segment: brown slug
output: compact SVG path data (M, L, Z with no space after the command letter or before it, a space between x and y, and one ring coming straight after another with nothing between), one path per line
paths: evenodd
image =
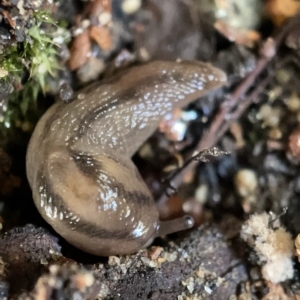
M191 227L191 220L185 217L165 222L160 221L153 197L130 158L148 137L155 131L162 118L174 108L184 106L210 91L223 85L226 81L226 76L222 71L206 63L188 61L176 62L167 62L157 61L132 68L106 82L93 84L75 94L73 101L68 103L59 101L52 106L39 121L31 138L28 148L26 162L28 180L32 189L35 204L43 217L55 230L70 243L82 250L92 254L103 256L132 253L139 250L155 237L186 229Z

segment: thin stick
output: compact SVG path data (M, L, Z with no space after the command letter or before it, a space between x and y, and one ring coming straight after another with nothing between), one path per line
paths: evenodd
M274 39L268 38L263 44L261 53L256 66L252 72L243 80L232 94L225 101L221 106L215 116L209 129L205 132L200 141L193 151L189 155L190 158L192 153L199 152L212 147L215 145L229 128L232 122L240 118L245 111L263 90L269 81L268 78L258 85L249 96L244 99L244 95L247 93L261 73L265 70L268 64L276 54L277 50L289 32L297 26L299 26L300 20L300 13L294 17L289 22ZM180 170L180 172L176 172L175 176L170 180L170 184L176 189L181 183L185 173L193 171L195 164L188 160L188 165L185 164L185 168ZM158 205L162 206L167 199L166 195L162 194L158 201Z

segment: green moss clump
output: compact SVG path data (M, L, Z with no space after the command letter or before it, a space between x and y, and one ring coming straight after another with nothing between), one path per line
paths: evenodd
M33 111L37 109L37 97L40 92L46 93L48 88L46 83L49 76L55 76L60 67L58 62L57 49L58 45L53 42L54 33L60 28L50 16L48 12L42 11L37 11L32 14L33 25L27 30L25 42L17 43L3 49L0 58L0 87L1 81L15 87L14 91L9 95L5 105L3 96L0 100L0 137L4 134L5 128L13 127L19 120L24 120L29 108Z

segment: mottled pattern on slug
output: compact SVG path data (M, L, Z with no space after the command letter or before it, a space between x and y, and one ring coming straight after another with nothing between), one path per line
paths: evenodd
M180 63L172 62L154 62L131 69L106 82L93 84L75 95L75 99L69 103L58 102L49 109L38 123L30 141L27 154L27 176L33 192L34 201L39 211L48 223L70 243L87 252L98 255L126 254L137 251L156 235L163 223L159 221L158 214L153 198L132 162L131 157L146 139L153 133L161 119L174 108L183 106L196 99L211 90L224 84L226 77L223 72L205 63L184 61Z

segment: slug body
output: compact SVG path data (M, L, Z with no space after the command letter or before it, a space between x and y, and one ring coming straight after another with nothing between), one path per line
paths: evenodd
M174 108L184 106L211 90L224 84L227 78L223 72L205 63L184 61L180 63L174 62L154 62L133 68L106 82L93 84L76 94L73 101L69 103L60 101L52 106L39 121L32 136L28 149L26 162L28 179L33 193L34 202L44 219L62 236L70 243L86 252L102 256L133 253L146 245L149 240L160 235L189 228L183 218L165 222L160 222L154 199L130 158L147 138L154 132L162 118Z

